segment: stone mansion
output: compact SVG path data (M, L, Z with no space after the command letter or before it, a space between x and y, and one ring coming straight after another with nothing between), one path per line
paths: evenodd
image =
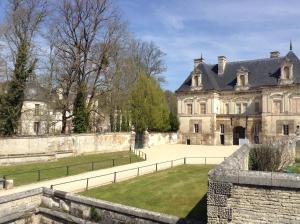
M227 62L226 56L218 56L218 64L209 64L205 63L202 57L194 60L194 69L176 92L178 104L178 113L180 124L180 138L182 143L191 144L210 144L215 145L222 144L226 145L241 144L244 142L259 143L282 136L291 136L299 134L300 118L300 62L290 46L290 50L285 56L281 56L278 51L271 52L269 58L231 62Z

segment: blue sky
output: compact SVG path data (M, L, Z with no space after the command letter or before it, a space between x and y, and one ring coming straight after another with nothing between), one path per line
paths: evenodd
M202 53L206 63L217 63L217 56L221 55L225 55L229 61L269 57L269 52L275 50L280 51L282 56L288 53L290 38L293 42L293 49L296 54L300 51L300 0L249 0L245 1L237 0L218 0L213 1L195 0L116 0L121 11L124 19L128 21L130 31L134 33L137 38L148 41L154 41L166 54L165 59L168 70L164 74L168 82L163 86L165 89L176 90L185 79L189 73L193 68L193 59L199 57Z

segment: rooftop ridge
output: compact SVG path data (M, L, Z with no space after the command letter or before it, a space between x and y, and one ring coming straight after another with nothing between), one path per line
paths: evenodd
M247 62L261 61L265 61L263 60L267 61L276 60L283 59L287 56L280 56L282 57L271 58L267 58L251 59L244 60L232 61L227 61L226 64L240 63ZM210 66L214 66L218 64L216 63L212 64L210 63L203 63Z

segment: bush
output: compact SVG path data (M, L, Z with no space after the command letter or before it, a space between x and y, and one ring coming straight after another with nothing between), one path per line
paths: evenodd
M268 171L278 171L282 170L282 168L292 164L294 161L294 152L292 143L288 141L274 141L266 144L258 145L253 146L250 150L249 157L249 170Z

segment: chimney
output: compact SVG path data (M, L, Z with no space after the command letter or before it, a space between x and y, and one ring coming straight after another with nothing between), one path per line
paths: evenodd
M224 56L219 56L218 59L218 75L223 75L225 70L226 64L226 57Z
M270 53L270 58L276 58L280 57L280 52L278 51L273 51L271 52Z
M200 66L201 62L202 64L204 60L201 55L201 58L195 59L194 60L194 68L197 68L199 64Z

